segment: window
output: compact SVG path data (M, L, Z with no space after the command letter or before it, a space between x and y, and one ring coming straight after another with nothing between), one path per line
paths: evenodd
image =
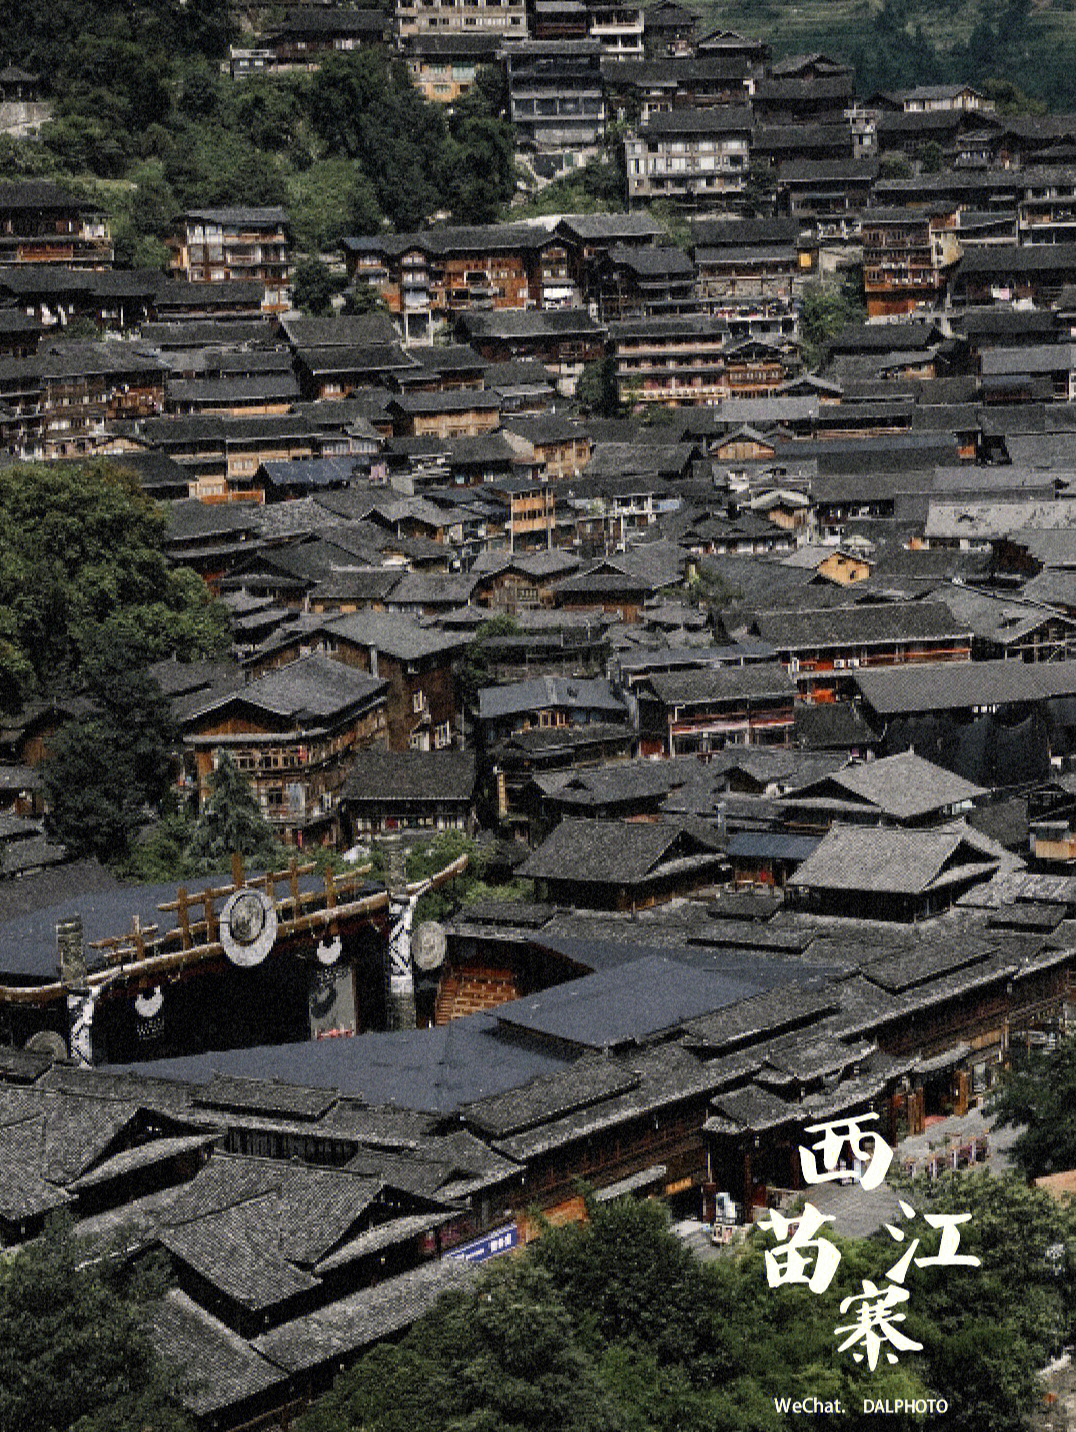
M424 693L420 688L413 693L412 699L413 713L418 714L426 709L426 702Z

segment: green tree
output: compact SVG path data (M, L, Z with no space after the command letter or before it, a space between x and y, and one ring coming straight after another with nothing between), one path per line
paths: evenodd
M381 227L381 215L374 190L357 161L334 158L316 162L288 179L288 208L292 231L299 246L310 254L330 249L345 235L374 233Z
M585 364L578 380L575 392L576 400L585 412L600 417L618 417L622 412L618 386L616 360L611 355Z
M387 305L379 292L366 280L357 279L344 293L343 312L348 315L361 316L373 312L387 312Z
M517 635L520 631L519 623L509 613L502 613L482 623L464 650L457 669L457 676L462 700L465 706L472 707L476 704L478 690L489 683L491 661L488 642L493 637Z
M175 735L166 705L156 684L137 667L124 677L90 683L96 711L61 728L43 763L44 787L49 809L48 830L75 854L92 854L106 861L123 860L138 826L162 799L169 784Z
M1011 1172L998 1178L985 1171L977 1174L952 1174L936 1182L920 1179L913 1188L913 1204L922 1211L968 1213L970 1219L960 1227L960 1253L979 1257L982 1266L920 1270L909 1315L910 1334L923 1342L930 1386L949 1400L954 1414L946 1420L959 1432L975 1432L985 1424L1002 1432L1020 1432L1040 1395L1036 1373L1069 1339L1076 1279L1076 1208L1061 1205ZM1056 1260L1047 1257L1047 1249L1056 1250Z
M397 1347L382 1346L338 1380L332 1391L297 1421L297 1432L340 1432L361 1427L366 1432L411 1432L418 1427L434 1432L620 1432L624 1425L615 1401L603 1385L593 1358L584 1353L552 1277L529 1260L512 1260L490 1270L472 1289L446 1297Z
M805 358L809 366L817 367L825 360L828 346L845 328L866 321L866 310L852 284L846 280L842 282L826 281L813 282L805 285L800 306L800 336Z
M319 258L309 258L300 262L295 269L292 291L292 300L295 307L308 314L323 315L330 311L334 294L341 288L341 280L332 274L327 265Z
M879 177L883 179L908 179L912 177L912 165L905 154L897 152L893 152L882 155L879 161Z
M252 787L228 753L223 751L218 754L217 765L210 779L209 799L197 819L186 854L191 873L208 873L226 868L232 854L239 853L254 865L267 868L281 864L287 856L269 823L265 818Z
M84 1251L63 1219L52 1220L44 1237L5 1259L0 1275L0 1321L5 1331L0 1343L0 1429L8 1432L144 1432L187 1432L191 1424L170 1398L171 1380L160 1364L144 1329L151 1299L162 1291L156 1282L121 1281L116 1270L86 1261Z
M931 141L924 147L921 164L921 171L925 174L931 174L938 173L944 166L944 152L939 144L935 141Z
M170 569L162 551L166 518L117 461L101 460L78 464L17 464L5 470L0 490L0 701L0 707L17 710L26 699L124 682L132 671L174 653L185 659L219 655L228 648L228 615L192 571Z
M1033 1052L1024 1064L1006 1073L990 1101L999 1126L1014 1126L1020 1130L1011 1149L1011 1157L1029 1179L1076 1167L1076 1037L1062 1038L1053 1050Z

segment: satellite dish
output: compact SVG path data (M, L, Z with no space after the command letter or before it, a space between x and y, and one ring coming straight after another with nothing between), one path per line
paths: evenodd
M443 963L446 955L447 945L445 928L436 921L426 921L418 926L412 941L412 955L414 964L420 971L431 972L439 968Z
M321 940L316 944L315 955L318 963L323 966L332 966L338 962L342 953L342 942L338 933L328 944Z
M264 961L274 944L278 927L278 917L272 900L264 891L241 887L230 896L221 913L220 922L220 939L226 955L230 962L241 968L253 968Z
M152 1019L159 1015L163 1007L164 1001L163 990L159 984L151 989L142 992L136 995L134 1002L137 1014L143 1019Z
M66 1059L68 1055L67 1043L63 1036L56 1031L50 1030L42 1030L35 1033L26 1043L26 1049L32 1052L47 1055L56 1060Z

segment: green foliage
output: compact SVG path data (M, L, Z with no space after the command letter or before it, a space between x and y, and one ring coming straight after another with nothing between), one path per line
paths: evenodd
M300 248L311 254L331 249L343 236L376 232L381 225L381 213L374 190L356 160L333 158L321 160L287 179L287 200L292 220L292 231Z
M776 173L774 164L765 160L760 156L754 156L745 182L743 200L744 213L749 216L768 217L774 213L776 194Z
M662 199L653 202L650 206L650 214L665 230L670 243L686 251L692 246L692 238L690 226L685 215L667 200Z
M95 685L104 690L141 666L176 652L182 659L222 653L228 642L228 616L193 572L171 570L161 552L165 517L116 462L99 460L75 465L18 464L6 470L0 493L0 529L6 536L0 548L0 706L17 710L26 699Z
M370 283L360 279L344 292L343 312L348 315L360 316L373 312L387 312L387 306L380 294Z
M510 196L513 180L511 127L496 110L498 98L486 81L456 106L447 119L438 106L424 102L412 86L404 62L375 49L328 58L305 95L305 109L310 127L327 154L355 161L367 179L380 211L399 229L414 228L443 208L461 223L487 222L497 217ZM363 227L372 227L368 214Z
M623 410L619 394L616 360L611 355L585 364L576 385L575 398L585 413L604 418L620 416Z
M163 242L179 211L194 204L286 204L299 251L321 253L347 234L376 232L386 216L398 227L417 227L438 214L465 224L498 219L514 191L513 136L505 111L504 77L497 66L481 71L473 91L449 113L423 100L411 83L404 61L376 48L331 55L318 73L228 80L218 70L229 38L224 8L167 0L158 8L115 0L62 0L65 17L50 30L36 22L17 27L9 55L54 77L54 118L43 127L40 144L0 141L0 160L15 173L55 173L91 187L112 219L118 260L125 265L160 267L168 261Z
M414 846L407 854L406 871L408 880L414 882L430 878L464 854L468 855L468 865L465 871L439 890L428 892L421 897L416 908L416 920L443 919L455 913L460 907L486 900L528 900L533 898L533 882L521 879L502 880L495 869L493 851L458 831L447 831L428 842Z
M0 1343L0 1429L10 1432L33 1428L37 1432L185 1432L191 1424L170 1399L170 1380L160 1365L144 1329L149 1299L161 1290L151 1283L121 1282L111 1269L83 1261L81 1248L63 1219L52 1222L44 1237L7 1259L0 1275L0 1321L5 1331Z
M185 861L192 874L204 874L226 868L233 853L241 854L251 865L267 868L283 864L287 857L272 828L265 818L251 785L226 752L221 752L209 783L209 798L194 826L185 854Z
M488 645L489 640L494 637L516 635L520 632L520 625L510 614L502 613L482 623L464 650L458 666L458 680L461 697L465 706L472 707L476 704L479 688L490 683L490 668L491 660Z
M1076 1039L1070 1036L1060 1040L1053 1051L1034 1051L1024 1065L1016 1067L1005 1075L991 1102L999 1124L1014 1126L1020 1130L1011 1150L1011 1158L1029 1178L1076 1168Z
M138 668L124 676L92 682L90 690L96 709L93 714L65 724L51 743L43 769L49 832L77 854L92 854L103 860L122 859L145 812L159 804L168 787L175 734L159 688Z
M511 1260L491 1270L475 1288L448 1297L396 1347L381 1346L340 1379L332 1391L297 1421L297 1432L336 1432L360 1428L370 1432L496 1432L619 1432L623 1425L613 1397L603 1384L593 1360L581 1350L572 1321L549 1274L528 1260Z
M733 588L716 568L704 561L700 561L691 577L684 585L684 593L687 599L705 609L712 623L716 624L724 611L735 600L742 599L742 591Z
M905 154L897 152L884 154L879 161L879 178L887 180L897 180L912 178L912 165Z
M333 296L342 287L342 280L333 275L326 264L320 258L309 258L302 261L296 266L292 289L292 299L294 306L305 313L319 316L330 312Z
M620 212L626 208L626 181L622 165L614 154L606 153L543 187L512 213L513 218L537 217L550 214L609 212Z
M971 1432L984 1425L1019 1432L1038 1396L1036 1373L1068 1340L1076 1286L1076 1208L1058 1205L1043 1191L1031 1188L1016 1174L995 1177L983 1172L915 1182L912 1201L919 1210L970 1213L970 1221L961 1226L960 1252L980 1257L981 1267L922 1269L916 1283L908 1324L912 1336L923 1342L931 1387L950 1400L953 1411L946 1424ZM1055 1245L1065 1252L1055 1272L1046 1258L1046 1250Z
M851 281L840 282L826 281L811 283L805 286L801 300L800 333L805 358L809 366L816 367L824 360L828 344L846 328L866 320L866 308Z

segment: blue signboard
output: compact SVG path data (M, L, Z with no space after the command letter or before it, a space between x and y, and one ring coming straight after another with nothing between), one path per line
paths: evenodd
M458 1259L470 1263L478 1263L511 1250L519 1246L521 1242L518 1225L512 1224L492 1232L479 1239L449 1251L444 1256L451 1259Z

